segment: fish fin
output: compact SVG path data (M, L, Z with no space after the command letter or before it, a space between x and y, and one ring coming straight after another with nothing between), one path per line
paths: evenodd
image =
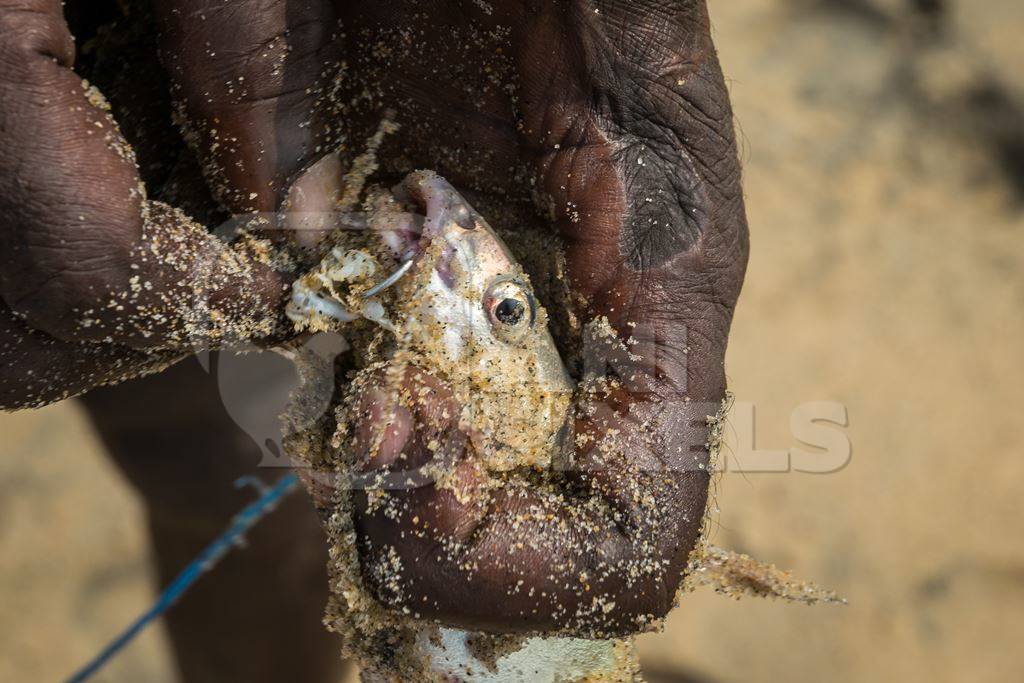
M706 546L691 563L685 587L691 590L701 586L710 586L716 591L737 599L743 596L768 597L807 604L847 604L847 600L839 596L833 591L823 589L812 583L795 578L789 571L781 570L772 564L759 561L747 555L713 546Z

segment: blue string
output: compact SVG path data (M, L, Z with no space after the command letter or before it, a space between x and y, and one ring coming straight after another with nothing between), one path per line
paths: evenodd
M243 535L268 513L272 511L275 505L296 487L298 479L293 472L282 477L270 488L259 482L260 497L235 516L226 530L203 550L174 580L161 594L153 606L139 617L87 664L76 672L66 683L82 683L92 676L125 647L148 625L171 607L204 573L212 569L233 547L241 542ZM238 481L236 485L249 484L259 481L246 477Z

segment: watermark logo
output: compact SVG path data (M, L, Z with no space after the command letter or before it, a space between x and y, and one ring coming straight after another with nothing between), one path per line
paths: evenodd
M600 387L592 394L581 392L583 406L576 406L561 436L562 449L570 455L555 458L558 469L607 467L613 458L576 457L574 451L586 451L586 444L604 441L628 450L629 466L643 470L678 471L715 469L720 472L829 474L843 470L852 460L848 410L841 402L820 400L802 402L789 411L788 443L767 445L758 442L758 414L754 403L736 400L717 433L725 439L718 458L710 458L712 424L722 404L691 399L690 388L694 359L690 333L686 325L661 315L655 323L639 321L620 331L599 323L585 328L577 378L582 387ZM349 348L342 334L312 334L283 352L246 347L241 352L199 353L199 360L215 376L227 414L260 446L262 467L295 467L285 450L285 440L291 432L310 428L326 417L339 390L335 360ZM313 224L318 231L328 224L366 230L368 217L350 214L292 221L275 214L233 219L215 233L228 240L240 225L258 223L285 232ZM352 477L345 485L403 489L429 485L449 462L402 471L389 471L383 476ZM450 310L438 312L449 324L471 324L484 315L481 306L453 296ZM533 376L504 379L508 401L543 389ZM444 460L455 462L468 446L464 433L434 447ZM302 396L302 411L289 410L298 391ZM595 432L588 437L577 430L582 423ZM508 382L519 383L514 391L508 391ZM291 415L289 422L281 420L286 411ZM382 430L389 420L380 417Z

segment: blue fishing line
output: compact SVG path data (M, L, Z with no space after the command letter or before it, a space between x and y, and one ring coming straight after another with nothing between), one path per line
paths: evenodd
M244 534L263 517L270 512L279 501L296 487L298 481L294 472L281 477L273 486L268 487L255 478L247 477L239 480L236 485L255 484L261 492L260 497L235 516L226 530L203 550L174 580L161 594L152 607L140 616L88 663L68 679L67 683L82 683L92 676L125 647L148 625L166 611L197 581L200 576L214 567L235 545L239 544Z

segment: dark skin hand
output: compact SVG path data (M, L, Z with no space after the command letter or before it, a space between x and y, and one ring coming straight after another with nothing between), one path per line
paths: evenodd
M188 353L191 347L215 346L227 338L274 336L287 287L286 276L211 239L206 229L164 204L146 200L132 153L102 101L72 70L76 52L59 0L4 0L0 5L0 201L3 210L0 234L0 353L5 371L0 376L0 407L13 408L45 404L127 376L148 372ZM27 328L33 330L30 344L21 344Z
M590 398L594 410L577 419L576 431L592 435L577 452L566 486L605 501L603 510L581 510L578 494L553 497L511 487L492 496L487 506L460 503L432 485L403 493L406 513L396 519L360 511L357 521L367 578L382 600L461 627L496 630L564 629L608 635L636 631L668 611L701 528L709 475L693 463L705 458L706 420L725 394L724 352L747 258L747 235L731 114L703 0L351 3L176 0L157 4L163 59L208 183L224 206L234 213L276 210L295 181L329 149L339 147L343 162L358 154L388 108L402 127L381 150L383 176L396 178L412 168L433 168L476 201L523 217L540 205L565 245L569 278L585 321L604 315L623 339L635 337L642 351L637 376L625 377L621 388ZM0 148L0 197L9 197L30 179L34 200L11 204L4 228L3 300L32 326L62 343L102 340L63 325L61 311L89 306L108 281L124 282L127 246L139 237L138 203L125 199L133 174L96 139L64 100L79 85L50 55L69 60L55 2L0 3L37 6L42 15L0 10L0 27L45 19L39 45L3 41L0 130L34 131L53 109L49 135L72 146L72 159L87 153L103 160L91 182L35 134L18 149ZM388 548L399 554L405 568L401 597L381 586L373 569ZM645 432L655 414L667 437L632 449L599 449L611 435ZM102 211L80 231L67 198L96 196L96 186L104 186ZM72 269L62 241L111 255L87 269ZM471 577L438 548L438 533L467 541L462 560L476 566ZM274 309L275 274L262 272L259 300L247 299L253 310ZM113 343L144 350L149 342L126 324ZM594 595L614 596L614 610L592 609ZM33 121L8 105L12 100L33 103ZM431 521L434 534L415 533L413 518ZM420 416L423 428L446 429L433 414ZM508 587L521 579L525 589L510 596ZM88 250L73 262L91 264Z

